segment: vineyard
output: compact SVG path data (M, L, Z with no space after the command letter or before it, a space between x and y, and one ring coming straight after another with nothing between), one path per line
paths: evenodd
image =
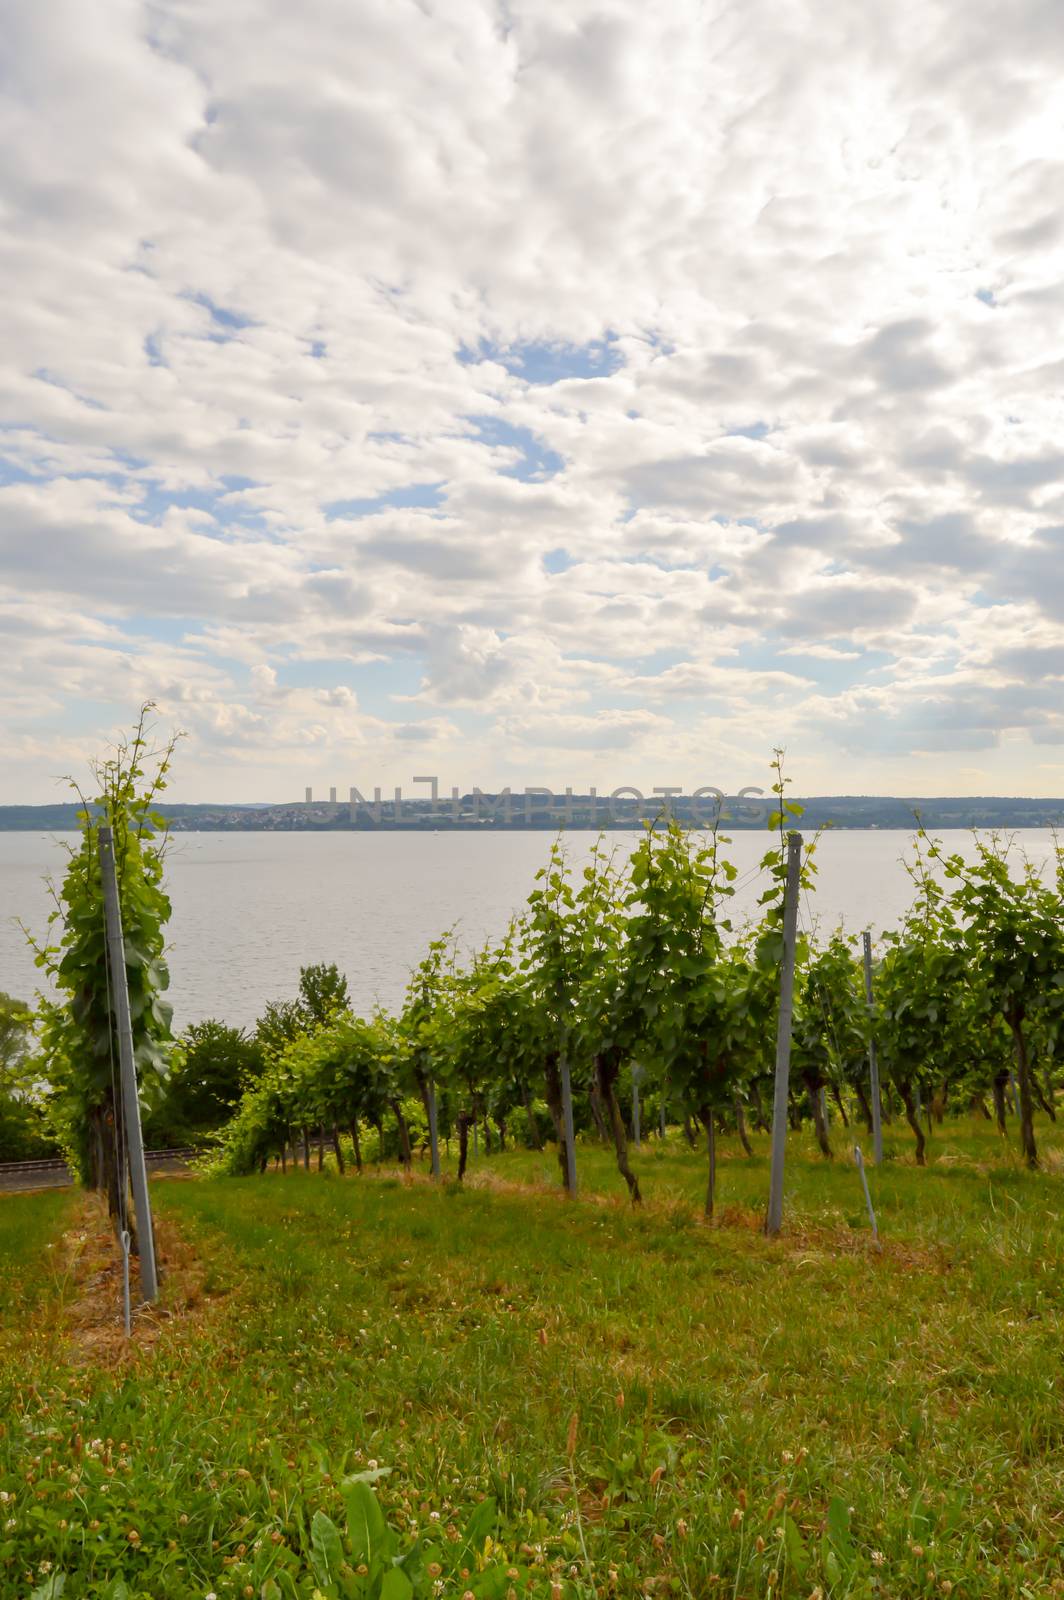
M427 1144L433 1177L441 1175L440 1143L458 1143L457 1180L464 1178L470 1142L554 1143L561 1183L572 1196L579 1187L576 1138L590 1132L610 1145L633 1203L643 1198L629 1152L643 1130L679 1125L707 1146L705 1213L714 1214L716 1137L730 1131L749 1149L749 1128L776 1132L773 1189L780 1200L785 1127L810 1123L825 1161L864 1134L878 1163L884 1122L905 1119L917 1165L924 1164L929 1128L949 1113L973 1111L1006 1132L1013 1117L1025 1163L1038 1167L1035 1114L1055 1122L1064 995L1064 850L1054 838L1048 862L1016 858L1004 836L979 836L968 859L916 828L907 859L913 899L901 926L872 941L818 926L815 887L818 838L802 844L779 752L775 760L769 847L753 870L759 915L740 923L728 916L739 878L721 827L688 833L664 813L627 857L601 841L579 872L571 869L560 837L503 939L470 953L445 932L428 946L398 1014L356 1015L336 966L305 967L299 997L270 1004L251 1037L210 1022L173 1041L165 993L165 824L153 809L166 785L174 748L151 749L144 712L130 744L96 769L100 800L83 811L83 839L55 896L58 938L36 947L59 998L38 1004L39 1049L22 1076L43 1086L47 1117L72 1165L120 1211L122 1150L110 1133L123 1119L116 1079L116 1003L128 992L128 1052L160 1144L184 1144L197 1132L208 1136L211 1169L240 1176L308 1154L312 1133L340 1167L360 1167L371 1130L378 1157L395 1151L409 1169L417 1146ZM101 855L105 837L124 959L107 957Z
M417 1143L427 1144L433 1175L440 1175L440 1138L458 1142L457 1179L465 1173L470 1136L554 1144L561 1181L571 1195L578 1185L574 1138L585 1131L609 1143L633 1203L643 1198L629 1152L642 1131L678 1124L707 1145L706 1215L714 1214L716 1136L731 1130L748 1151L750 1126L767 1133L776 1085L781 960L785 944L787 823L796 820L777 773L779 839L761 861L760 920L735 927L727 914L736 879L722 834L687 834L672 822L650 830L628 859L600 847L577 876L568 869L562 842L555 844L520 917L503 940L463 960L447 937L435 941L413 977L400 1015L353 1016L339 974L306 969L314 992L266 1018L266 1063L220 1136L212 1169L240 1175L309 1155L309 1129L328 1144L341 1171L349 1159L361 1170L367 1127L375 1130L377 1156L394 1149L409 1169ZM924 1165L930 1129L951 1110L983 1116L1005 1134L1012 1116L1025 1163L1038 1167L1035 1112L1055 1123L1060 1030L1064 1007L1064 854L1056 850L1051 877L1036 862L1011 860L1007 840L979 839L973 863L916 831L911 850L912 906L902 926L886 935L873 961L841 929L819 936L815 916L815 843L806 850L797 905L787 1115L794 1130L809 1121L825 1160L873 1132L880 1118L905 1120L917 1165Z
M1017 860L1007 840L977 839L974 858L950 851L916 827L908 858L912 907L874 947L815 916L817 840L802 841L777 758L777 809L757 876L758 916L742 923L728 914L740 881L722 828L688 833L663 814L629 856L600 845L576 872L555 842L524 907L502 939L471 954L443 933L412 976L398 1014L356 1015L334 965L306 966L297 996L269 1006L250 1037L217 1021L173 1040L165 984L165 838L152 811L173 750L149 753L143 726L100 774L99 802L58 890L51 942L37 945L57 997L38 1004L34 1051L20 1068L46 1124L89 1193L10 1198L0 1204L0 1593L66 1600L591 1600L591 1596L874 1597L1064 1593L1064 1414L1057 1370L1063 1329L1059 1040L1064 1009L1064 854ZM137 1179L140 1118L164 1140L202 1149L195 1181ZM156 1212L159 1301L130 1318L123 1339L116 1234L154 1303Z

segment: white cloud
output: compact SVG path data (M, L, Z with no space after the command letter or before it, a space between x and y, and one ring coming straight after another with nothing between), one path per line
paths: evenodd
M856 13L841 0L707 10L694 0L641 9L616 0L461 0L436 9L406 0L212 0L0 3L7 45L0 89L0 293L13 311L0 363L0 633L8 646L0 715L9 731L0 799L50 799L54 754L89 750L146 695L191 733L181 758L182 798L293 795L306 783L405 782L425 749L460 784L495 782L497 765L555 783L627 779L704 782L709 758L746 782L781 738L817 787L948 788L960 770L947 748L968 750L967 785L1058 790L1064 605L1064 366L1052 337L1063 309L1064 233L1058 213L1064 104L1064 37L1055 0L905 3Z

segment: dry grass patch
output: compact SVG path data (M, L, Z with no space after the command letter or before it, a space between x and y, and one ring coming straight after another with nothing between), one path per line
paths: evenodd
M122 1255L102 1197L84 1193L76 1199L74 1219L59 1243L57 1264L67 1287L59 1310L58 1329L71 1364L116 1367L137 1359L140 1354L154 1346L175 1323L183 1323L205 1311L212 1297L203 1291L208 1271L201 1257L184 1239L172 1219L155 1217L155 1242L161 1298L151 1305L140 1300L139 1267L136 1256L130 1258L132 1329L128 1338L124 1326Z

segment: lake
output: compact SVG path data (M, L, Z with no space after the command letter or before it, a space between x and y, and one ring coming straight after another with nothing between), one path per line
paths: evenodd
M172 836L166 880L174 907L169 936L172 999L177 1027L210 1016L249 1026L268 1001L294 996L301 964L335 961L346 974L356 1009L399 1005L409 974L433 939L453 926L466 947L498 935L523 904L551 844L547 833L189 833ZM911 900L911 886L901 861L912 841L907 831L830 831L819 841L817 887L802 907L803 920L827 932L841 922L855 932L870 926L875 934L896 924ZM41 981L17 919L43 935L49 910L45 875L62 876L64 835L0 832L0 990L30 999ZM770 841L766 832L736 832L727 851L740 872L732 915L752 913L764 885L756 866ZM1040 863L1052 854L1052 836L1045 830L1017 831L1015 844ZM573 862L586 859L596 835L582 831L566 836ZM961 831L944 834L947 848L972 854L972 836ZM609 836L619 850L630 850L639 835L620 833Z

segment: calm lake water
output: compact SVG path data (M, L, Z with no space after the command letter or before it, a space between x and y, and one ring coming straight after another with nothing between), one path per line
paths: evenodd
M429 940L455 925L460 942L470 947L502 932L512 914L520 909L549 850L548 834L383 834L179 834L170 841L167 880L174 908L169 935L172 1002L178 1027L211 1016L239 1025L250 1025L268 1000L293 996L301 964L335 961L346 974L356 1008L395 1007ZM908 833L883 830L828 833L819 842L817 887L803 907L804 921L828 931L841 922L855 932L870 926L874 935L895 924L909 903L911 886L901 861L911 843ZM64 871L63 835L0 832L0 990L29 999L42 981L18 924L19 918L39 935L45 934L49 905L44 878ZM761 831L735 834L727 851L741 873L732 915L752 913L763 885L756 866L769 841ZM1027 830L1016 833L1016 845L1040 863L1052 853L1047 831ZM585 859L596 836L582 832L568 835L567 847L575 863ZM971 855L971 836L961 831L944 834L947 847ZM629 851L638 835L619 833L610 836L617 849Z

